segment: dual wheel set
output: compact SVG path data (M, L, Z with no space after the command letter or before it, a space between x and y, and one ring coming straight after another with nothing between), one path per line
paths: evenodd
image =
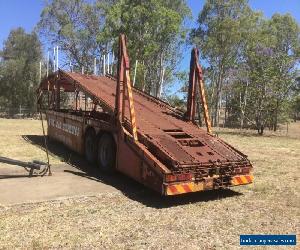
M102 171L106 173L110 173L114 172L115 168L116 158L116 147L115 142L112 135L106 132L96 135L95 130L91 128L86 131L85 136L85 156L88 162L95 164L96 163L98 167Z

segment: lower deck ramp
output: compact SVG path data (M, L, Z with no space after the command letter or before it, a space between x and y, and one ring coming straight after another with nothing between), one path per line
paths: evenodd
M183 115L174 108L162 101L133 88L133 98L136 116L137 130L140 142L146 145L152 153L168 167L173 169L194 167L198 166L225 165L246 165L250 164L246 156L223 141L215 136L208 133L194 124L184 120ZM75 91L75 85L92 98L97 100L106 107L113 112L115 106L116 88L117 83L115 79L104 76L93 76L67 72L59 71L59 76L60 86L67 91ZM125 111L126 118L129 119L129 110L126 106ZM41 85L49 89L47 81ZM124 105L128 106L127 101Z

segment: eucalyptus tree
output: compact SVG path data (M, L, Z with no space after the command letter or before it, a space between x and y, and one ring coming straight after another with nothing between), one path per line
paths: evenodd
M191 31L191 41L201 48L201 56L209 65L213 73L211 81L212 86L213 104L213 124L219 127L219 113L222 97L222 92L224 83L227 76L226 74L230 68L232 68L239 63L241 50L241 45L243 40L242 27L251 11L246 0L207 0L202 10L199 15L196 28Z
M257 33L249 39L248 45L244 53L249 69L250 84L249 89L249 97L248 118L254 120L259 133L263 134L264 129L267 125L275 130L277 129L278 118L287 116L287 105L290 101L293 90L296 83L296 66L299 61L299 48L300 44L299 27L295 20L289 15L283 15L275 14L270 20L264 19L257 28Z
M97 38L98 34L102 31L105 19L103 11L94 4L83 0L54 0L46 3L46 5L42 11L39 21L36 28L43 40L46 46L58 46L63 52L67 60L63 63L67 64L70 62L76 67L80 69L83 67L88 71L92 71L94 58L100 56L106 45L99 42Z
M35 92L36 88L39 83L39 63L42 58L42 54L41 45L37 35L34 33L26 33L23 28L12 29L8 37L5 41L0 55L2 59L0 62L0 105L12 110L17 108L21 105L26 107L33 111L35 107Z
M268 22L268 31L269 35L273 40L273 48L272 46L274 61L274 84L273 89L274 109L273 113L272 126L275 131L277 128L278 118L285 113L286 106L286 102L290 100L290 96L293 91L294 87L297 83L296 81L297 71L297 65L300 61L300 27L294 18L289 14L281 15L276 13Z
M161 87L163 78L167 81L171 81L179 59L182 46L185 42L187 31L185 22L191 15L190 10L184 0L151 0L147 1L129 0L119 0L107 8L104 32L102 38L108 40L112 37L116 39L120 33L125 33L128 39L128 50L133 63L137 60L139 62L137 74L137 86L148 92L152 91L153 94L157 96Z

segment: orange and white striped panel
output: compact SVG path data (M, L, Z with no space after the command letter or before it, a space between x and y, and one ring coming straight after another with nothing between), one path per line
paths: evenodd
M137 133L136 119L134 106L132 90L131 86L129 70L126 70L126 80L128 95L130 114L132 129L132 134L135 141L137 141L138 140Z
M236 176L232 177L231 184L234 185L242 185L252 183L254 178L253 175L238 175L240 176Z
M169 195L176 195L186 193L195 192L204 190L204 186L203 182L197 183L191 182L187 182L189 183L184 183L167 185L166 188L166 194Z

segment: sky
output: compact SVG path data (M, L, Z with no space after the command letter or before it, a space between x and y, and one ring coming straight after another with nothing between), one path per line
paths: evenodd
M3 46L3 43L7 37L11 29L19 27L23 27L27 32L31 32L39 20L41 12L44 6L44 0L0 0L0 8L1 12L0 19L0 50ZM252 9L258 11L262 11L266 17L270 18L273 14L277 12L282 14L289 13L296 19L300 25L300 0L250 0L249 3ZM187 2L192 11L193 17L192 26L196 24L197 17L199 13L203 7L205 0L187 0ZM184 57L180 65L180 70L188 70L190 51L186 51L184 54Z
M0 48L2 48L3 42L7 37L11 29L22 26L27 32L31 32L34 27L39 20L40 14L43 8L45 0L0 0L0 8L1 12L0 19ZM271 17L275 12L284 13L290 13L300 24L300 0L250 0L249 3L253 10L260 10L264 13L266 17ZM194 24L196 23L196 19L204 4L205 0L186 0L191 9L193 14L194 20Z

